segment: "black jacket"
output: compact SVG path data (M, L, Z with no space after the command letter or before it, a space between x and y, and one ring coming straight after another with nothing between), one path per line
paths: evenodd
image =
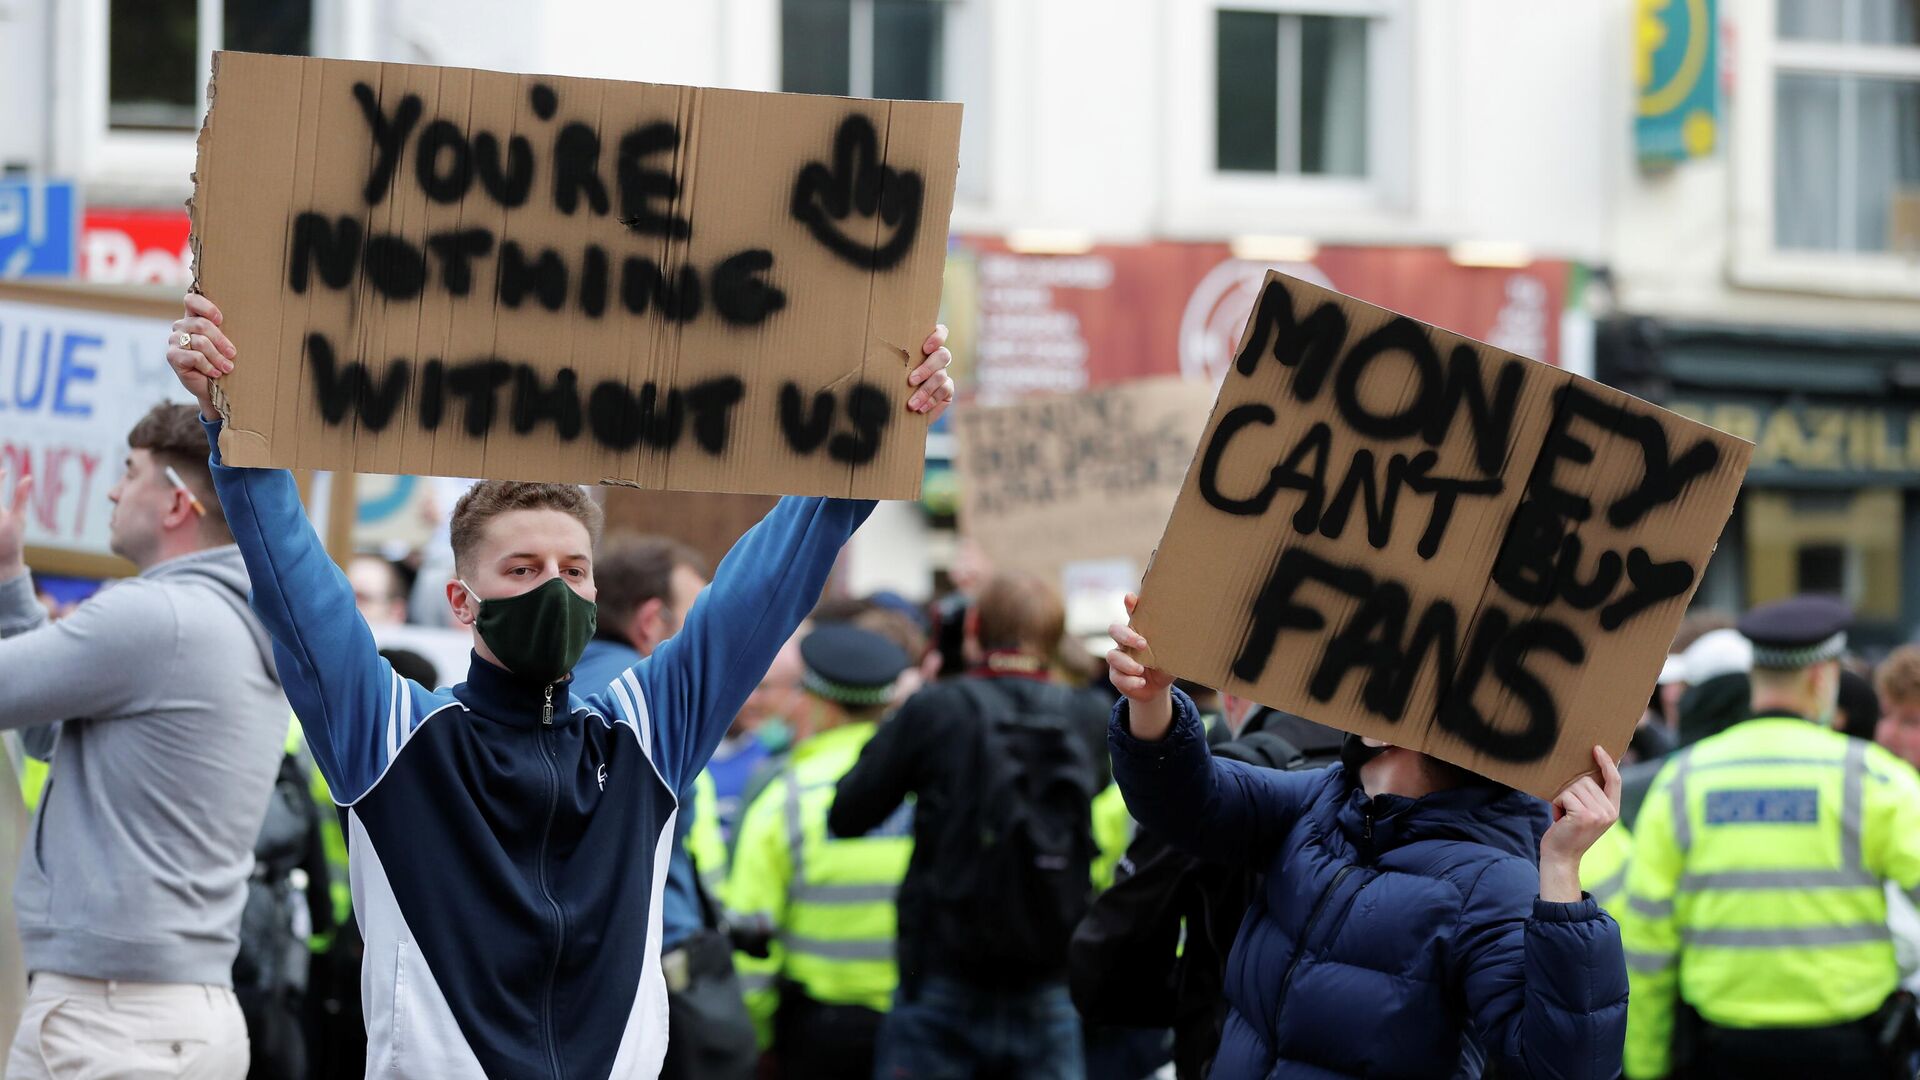
M1129 1027L1170 1028L1174 1035L1173 1060L1180 1080L1204 1077L1217 1051L1228 1010L1224 994L1224 976L1230 948L1258 886L1258 875L1240 867L1204 862L1142 829L1119 864L1113 886L1097 899L1074 935L1070 949L1070 986L1077 1008L1089 1022ZM1262 708L1254 713L1238 737L1213 739L1215 755L1274 769L1322 767L1337 759L1342 733L1292 715Z
M935 940L936 909L949 900L941 885L964 876L950 863L960 855L942 850L955 820L980 818L983 738L979 716L963 695L961 684L972 683L1009 698L1008 707L1028 717L1057 716L1073 735L1084 738L1092 774L1086 778L1089 797L1111 782L1105 740L1108 703L1096 693L1020 676L967 676L930 685L909 699L864 748L854 768L840 780L827 823L833 836L857 837L882 823L909 794L915 795L913 855L898 895L898 933L902 984L910 989L927 971L964 979L971 967L952 943ZM1050 977L1064 978L1064 968ZM964 913L977 920L979 911Z

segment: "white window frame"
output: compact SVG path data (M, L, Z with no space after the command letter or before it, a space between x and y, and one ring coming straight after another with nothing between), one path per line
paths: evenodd
M1776 78L1783 73L1896 77L1920 80L1920 48L1783 40L1779 38L1777 0L1760 0L1739 10L1752 22L1740 26L1736 76L1738 108L1733 109L1732 163L1734 203L1728 276L1734 282L1745 287L1864 297L1920 298L1920 256L1898 252L1818 252L1781 249L1775 245L1775 161L1777 126Z
M965 102L966 112L962 125L960 182L956 194L957 201L977 207L987 200L991 185L987 139L992 82L992 0L930 0L939 4L942 12L941 50L942 82L937 100ZM853 98L873 97L873 36L875 0L850 0L848 93ZM783 26L784 0L767 0L773 35L773 75L767 85L784 90L784 48L779 28Z
M1165 130L1169 201L1163 212L1167 229L1175 235L1249 231L1249 216L1271 211L1320 210L1350 218L1373 219L1409 209L1413 156L1414 5L1407 0L1210 0L1206 4L1184 5L1169 27L1169 88ZM1223 10L1280 14L1361 17L1369 19L1367 177L1311 176L1219 170L1217 163L1217 13Z
M148 131L114 130L109 123L109 46L110 0L62 0L54 4L55 35L56 69L71 73L54 84L54 171L129 202L138 202L142 190L169 199L188 184L195 162L198 131ZM223 25L223 0L198 0L196 113L203 117L206 110L206 78ZM366 0L313 0L313 55L332 55L343 34L348 7Z

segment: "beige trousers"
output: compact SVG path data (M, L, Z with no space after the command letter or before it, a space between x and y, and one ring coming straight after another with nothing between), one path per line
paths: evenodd
M249 1046L243 1016L231 989L193 984L158 984L95 980L38 972L32 978L23 1014L7 1061L6 1080L245 1080L249 1064Z

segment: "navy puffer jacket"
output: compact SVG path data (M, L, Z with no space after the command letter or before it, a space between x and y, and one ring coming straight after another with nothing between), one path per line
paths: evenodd
M1538 899L1537 843L1549 821L1546 803L1492 783L1439 792L1416 801L1392 795L1369 799L1344 768L1280 773L1211 757L1193 703L1176 689L1174 727L1165 740L1147 744L1131 737L1124 698L1116 708L1109 736L1115 775L1132 815L1144 826L1202 857L1253 866L1267 875L1233 945L1225 981L1230 1014L1212 1076L1217 1078L1310 1077L1475 1077L1491 1063L1502 1077L1613 1078L1620 1070L1628 988L1619 928L1590 897L1567 905Z

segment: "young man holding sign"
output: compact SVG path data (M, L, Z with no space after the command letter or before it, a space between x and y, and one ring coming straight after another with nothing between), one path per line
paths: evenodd
M1130 653L1147 654L1147 640L1124 622L1110 630L1119 647L1108 658L1120 693L1109 734L1115 777L1139 823L1200 856L1266 871L1230 958L1227 994L1231 1009L1212 1076L1226 1079L1278 1076L1476 1076L1491 1065L1503 1077L1612 1078L1619 1073L1626 1024L1627 976L1618 927L1580 887L1580 857L1618 817L1620 775L1601 747L1592 752L1602 781L1582 776L1547 805L1522 793L1411 750L1349 735L1338 767L1302 772L1264 770L1211 757L1196 710L1166 672L1146 667Z
M873 508L869 501L787 497L737 544L675 636L608 686L574 686L570 672L595 628L592 550L600 512L575 486L484 481L462 499L451 524L458 579L445 585L457 621L475 628L474 655L467 681L439 694L395 676L354 608L353 592L312 531L287 471L228 468L220 460L212 381L234 370L235 347L221 331L222 313L203 297L190 295L167 358L201 404L216 485L253 578L253 606L272 633L283 679L322 772L348 814L354 906L367 943L363 975L369 1038L368 1072L416 1077L653 1077L660 1069L667 1033L666 989L661 969L661 901L678 791L692 782L772 659L813 605L843 544ZM953 399L944 327L925 340L909 409L935 416Z

